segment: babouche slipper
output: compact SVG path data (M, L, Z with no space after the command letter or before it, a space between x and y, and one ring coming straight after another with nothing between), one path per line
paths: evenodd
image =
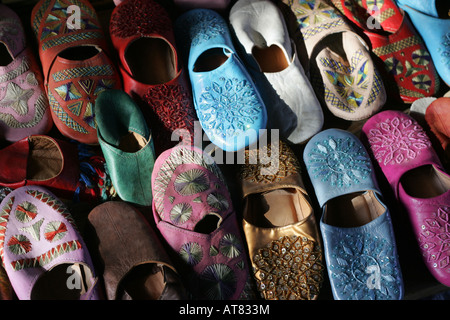
M269 300L313 300L318 299L324 276L324 265L322 247L314 212L302 180L299 163L292 149L284 141L266 146L245 151L245 164L241 166L239 173L244 201L243 208L243 228L256 281L258 290L263 298ZM274 160L267 164L262 164L263 156Z
M209 9L193 9L182 14L175 22L175 33L185 58L192 89L194 104L200 124L210 141L223 150L233 152L241 149L257 141L261 133L261 129L266 129L267 121L267 113L265 105L252 78L237 53L233 44L229 28L226 21L219 13Z
M89 213L88 220L95 230L95 234L98 240L96 249L101 257L106 297L110 300L174 300L187 299L186 293L179 276L161 242L142 213L128 203L121 201L108 201L97 206Z
M46 189L40 186L24 186L13 191L2 201L0 217L1 222L0 253L3 264L16 294L20 300L67 299L82 299L95 300L100 299L102 294L91 258L86 245L79 232L73 218L63 202Z
M171 18L165 8L156 1L148 0L124 0L112 12L110 22L110 33L112 42L118 54L120 71L123 79L124 90L138 103L153 129L155 137L155 147L157 154L173 146L181 140L193 139L196 116L188 77L179 58Z
M296 44L305 48L308 59L306 69L307 74L310 74L312 85L316 91L317 97L321 99L331 113L340 118L351 121L365 119L377 112L382 108L386 100L384 84L371 56L368 45L351 27L337 9L324 0L309 0L293 1L283 0L285 14L293 20L292 14L295 18L295 23L289 23L291 33L300 44Z
M31 25L38 44L38 50L43 72L45 88L47 94L55 125L64 136L86 144L98 144L95 122L95 115L93 109L97 95L105 89L122 87L120 77L107 52L107 44L97 15L92 5L87 0L41 0L34 7L31 14ZM79 25L72 25L72 12L68 8L72 5L78 6L80 15Z
M162 237L176 258L176 266L193 298L203 300L233 300L254 298L254 294L245 243L241 235L237 218L229 192L222 173L217 165L211 157L196 147L190 146L177 146L162 153L156 160L152 176L153 198L153 215L158 229Z
M34 134L47 134L50 130L53 124L48 102L43 85L43 77L39 66L31 48L27 46L25 33L20 19L14 11L5 5L0 4L0 139L10 142L14 142Z
M347 17L368 37L373 53L384 62L384 66L379 69L384 71L385 84L389 94L407 103L411 103L420 98L433 96L439 91L440 81L436 73L436 69L427 47L407 16L396 4L394 0L373 1L333 0L337 8Z
M389 210L383 202L369 155L360 140L350 132L338 129L327 129L314 136L304 148L304 161L322 212L320 227L324 244L325 255L332 292L335 299L342 300L398 300L403 298L404 290L403 279L400 267L393 228Z
M447 248L447 240L450 235L450 223L449 219L450 205L450 175L446 172L427 135L415 119L405 113L398 111L384 111L370 118L364 125L362 129L363 138L369 147L391 187L395 197L407 212L425 264L436 279L446 286L450 286L450 252Z
M280 135L289 142L296 144L304 142L322 129L324 120L322 108L299 60L295 45L289 34L283 15L276 5L268 0L251 1L247 0L239 0L232 7L230 13L230 24L240 44L247 68L252 75L264 101L268 112L268 129L280 129Z

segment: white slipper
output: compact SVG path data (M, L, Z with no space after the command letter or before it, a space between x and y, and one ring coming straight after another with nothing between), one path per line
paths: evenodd
M242 55L247 65L247 69L252 75L266 106L268 114L268 129L280 129L280 136L295 144L303 143L322 129L324 118L322 108L298 58L294 44L290 37L282 14L276 5L269 0L238 0L230 10L230 23L239 44L236 46L242 51Z

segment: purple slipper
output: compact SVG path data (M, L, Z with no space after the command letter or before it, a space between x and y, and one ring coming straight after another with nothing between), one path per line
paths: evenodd
M93 265L85 244L80 235L70 213L63 203L45 188L37 186L24 186L9 193L0 204L0 253L2 261L16 295L20 300L67 299L78 299L95 300L99 299L99 290Z
M374 156L392 188L396 198L405 208L408 214L425 263L433 276L444 285L450 286L450 225L450 175L446 172L433 148L429 139L422 127L411 117L403 112L395 111L383 111L369 119L362 128L362 139L366 140Z
M175 147L164 152L159 156L155 164L152 176L153 198L153 211L156 224L162 236L178 258L179 266L178 270L185 282L187 288L195 299L206 300L232 300L253 298L255 294L250 285L251 277L245 245L241 235L235 211L223 176L219 168L211 157L194 147Z

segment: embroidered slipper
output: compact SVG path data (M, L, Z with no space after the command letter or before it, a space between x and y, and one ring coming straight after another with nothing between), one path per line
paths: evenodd
M185 291L180 278L162 244L156 234L140 212L128 203L117 201L109 201L95 207L88 215L88 220L95 230L95 234L98 241L98 251L102 261L103 269L103 278L106 294L108 300L176 300L187 298Z
M269 144L263 148L245 150L245 164L241 166L239 174L242 188L244 202L243 209L243 228L258 289L263 298L269 300L317 300L324 277L324 265L322 249L314 212L307 193L301 176L299 163L295 155L286 143L281 141L276 144ZM263 157L267 157L272 160L267 164L262 164Z
M181 139L188 143L192 141L194 134L194 123L196 116L193 104L191 91L187 77L179 62L171 18L163 6L155 1L137 0L126 0L116 7L111 15L110 28L111 40L118 53L120 62L120 70L124 84L124 90L142 106L142 110L152 127L155 138L155 148L158 154L176 144Z
M0 171L0 185L15 189L27 185L39 185L44 186L62 199L77 201L81 200L100 201L112 198L114 194L105 165L104 159L88 150L78 149L76 145L68 142L43 135L33 135L18 141L0 150L0 164L5 169Z
M241 149L256 142L260 134L260 130L266 128L267 120L267 112L263 101L251 77L237 54L232 42L230 31L226 21L219 13L208 9L194 9L184 13L175 22L175 32L185 58L193 93L194 104L200 124L211 142L223 150L233 152Z
M233 5L230 12L230 23L237 38L243 48L246 63L248 70L252 75L267 108L268 116L268 128L280 130L281 136L291 143L298 144L304 142L320 131L323 125L324 118L321 106L298 58L295 45L290 37L283 17L277 6L269 0L252 1L248 0L240 0ZM269 19L272 24L266 24Z
M104 155L115 191L122 200L143 206L151 206L152 201L151 175L156 157L153 144L153 137L141 111L132 98L125 91L112 89L102 92L98 97L95 109L96 115L98 138L101 149Z
M177 258L178 270L194 299L221 300L232 300L253 298L250 273L245 245L241 236L236 214L222 173L212 158L196 147L184 146L177 146L162 153L158 158L155 164L152 176L153 198L153 213L156 225L163 238Z
M350 132L338 129L327 129L314 136L304 148L304 161L322 212L320 223L328 272L334 298L340 300L395 300L402 299L404 292L403 282L390 213L386 205L382 202L381 195L370 158L362 143Z
M306 48L309 61L306 69L310 76L317 95L334 115L345 120L357 120L366 119L381 109L386 100L384 85L372 59L367 45L361 37L353 31L336 9L323 0L304 0L296 2L285 0L282 2L287 5L291 15L294 14L296 21L295 30L291 30L291 34L295 34L296 40L302 42Z
M407 103L411 103L420 98L434 96L439 90L439 82L431 56L423 41L417 33L405 13L400 10L393 0L372 1L338 0L332 0L338 9L363 31L369 39L373 53L384 62L384 76L386 87L390 90L389 95L395 96Z
M446 286L450 286L450 253L447 249L447 240L450 236L450 222L448 218L450 211L450 175L446 173L428 137L423 129L413 118L406 114L398 111L384 111L374 116L365 123L362 129L362 138L368 145L391 187L396 198L403 206L408 214L414 232L425 264L436 279Z
M450 160L450 97L444 97L434 100L425 111L425 119L431 130L441 144L442 148L449 157Z
M107 44L96 13L91 4L85 0L53 0L49 1L41 0L35 6L31 14L31 25L38 42L39 54L42 66L46 90L54 123L62 134L67 137L86 144L98 144L93 108L97 95L107 88L121 88L120 78L107 53ZM69 8L72 4L80 9L79 25L72 25L73 20Z
M43 86L42 74L31 49L27 46L23 26L20 19L14 11L0 3L0 139L10 142L14 142L33 134L45 134L49 132L53 124L48 103Z
M450 48L450 5L449 1L435 0L425 2L414 0L397 0L398 6L407 13L413 24L425 43L431 55L432 60L438 73L447 85L450 86L450 64L449 60Z
M17 189L12 192L2 201L1 206L0 252L3 264L16 294L20 300L68 299L83 299L96 300L100 298L100 289L97 285L97 279L90 255L85 244L69 211L60 200L45 188L38 186L26 186Z

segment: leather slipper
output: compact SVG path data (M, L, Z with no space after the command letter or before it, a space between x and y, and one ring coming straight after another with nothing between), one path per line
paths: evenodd
M245 164L240 167L239 172L244 203L243 208L243 228L256 281L258 290L263 298L267 300L314 300L318 299L322 283L324 279L324 265L321 241L315 218L315 214L301 176L299 163L293 151L285 142L281 141L276 144L269 144L264 148L245 150ZM267 156L275 160L268 164L262 164L262 158Z
M120 78L107 52L107 44L99 21L93 6L86 0L69 1L65 0L53 0L49 1L41 0L34 7L31 14L31 24L38 43L38 49L44 75L45 87L52 112L53 121L61 133L68 138L87 144L98 144L95 123L95 115L93 109L97 95L102 91L109 88L121 88ZM68 24L70 12L67 8L71 5L77 5L80 9L80 28Z
M312 0L296 2L286 0L282 2L290 9L290 14L295 16L296 21L290 32L296 36L296 41L301 42L306 49L308 60L306 70L310 75L312 83L317 95L334 115L345 120L357 120L366 119L380 110L386 101L386 96L383 82L369 52L369 47L365 42L350 26L336 8L322 0Z
M425 263L432 275L444 285L450 286L450 252L447 248L446 240L450 235L450 224L448 219L450 210L450 176L445 170L428 137L423 129L413 118L406 114L398 111L384 111L374 116L365 123L362 129L362 137L369 147L391 187L396 199L405 209L407 213Z
M341 11L348 18L369 38L372 52L384 62L384 76L386 88L390 88L388 93L407 103L411 103L420 98L434 96L439 90L440 80L436 73L436 69L429 52L422 39L403 11L399 9L394 0L373 1L333 0L333 2Z
M95 300L100 299L101 293L92 261L86 245L80 235L74 220L63 202L46 189L39 186L25 186L12 191L1 203L1 224L0 251L3 264L16 294L20 300L68 299L78 299Z
M241 52L248 70L252 75L266 106L268 114L268 129L278 129L282 137L288 141L295 144L303 143L321 130L324 118L321 106L299 60L295 45L290 37L282 14L276 5L268 0L253 1L247 0L239 0L232 6L229 17L231 26L242 48Z
M394 232L389 210L382 200L382 195L375 177L375 173L369 155L360 140L350 132L338 129L327 129L314 136L304 148L304 158L309 176L322 211L320 225L329 277L334 298L340 300L399 300L403 298L404 290L403 280L398 257Z
M44 90L42 73L31 48L26 43L26 38L22 23L20 19L14 11L0 3L0 130L0 139L10 142L14 142L34 134L47 134L50 130L53 124L47 97Z

